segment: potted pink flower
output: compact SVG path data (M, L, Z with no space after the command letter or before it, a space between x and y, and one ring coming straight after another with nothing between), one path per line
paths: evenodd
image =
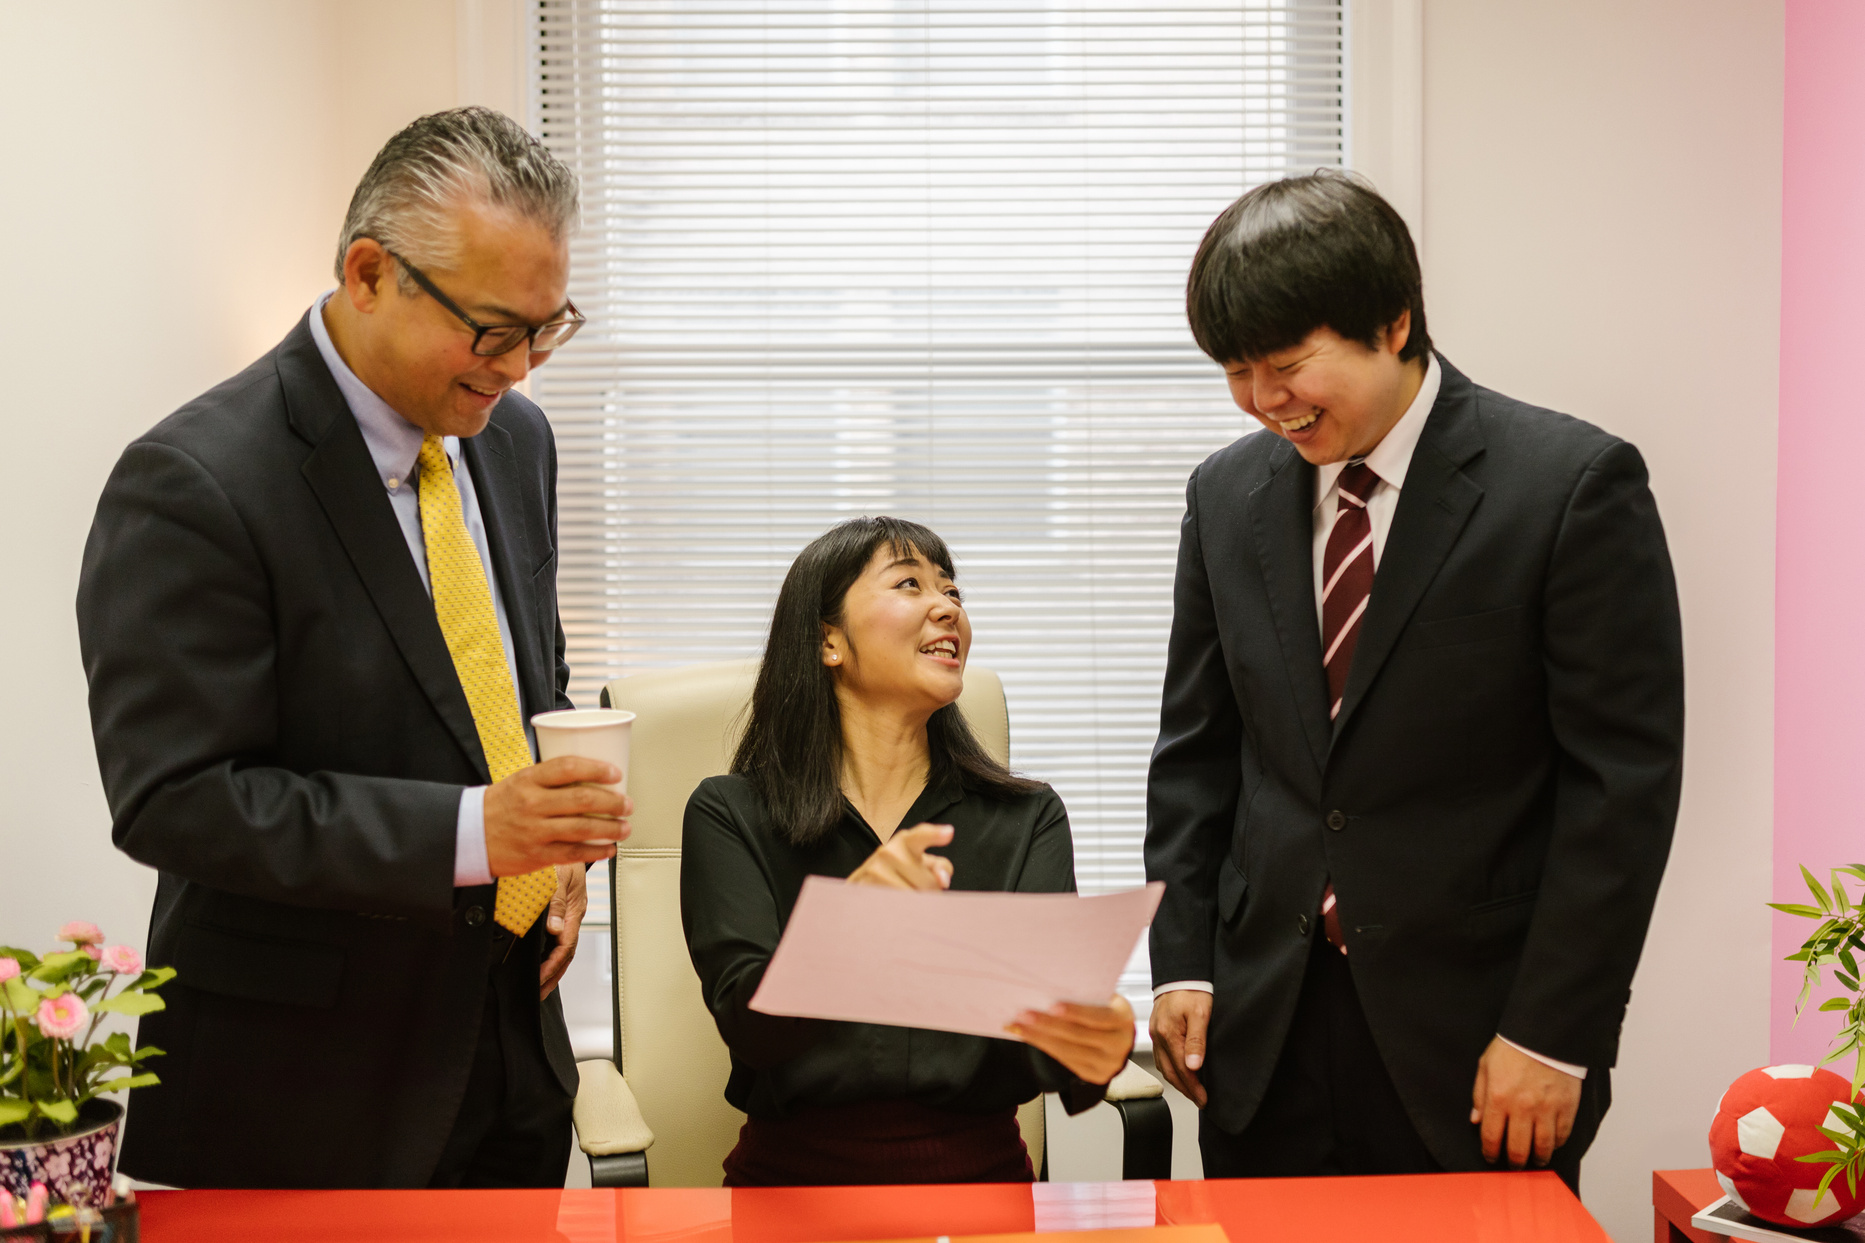
M137 1070L141 1062L162 1052L152 1047L134 1048L128 1035L118 1031L96 1038L106 1015L138 1016L165 1008L153 990L175 976L172 968L145 969L139 953L128 946L108 945L95 924L75 921L59 929L58 938L73 948L41 955L0 945L0 1194L27 1196L33 1183L43 1183L55 1198L76 1207L101 1207L107 1204L123 1107L104 1095L158 1083L157 1075Z

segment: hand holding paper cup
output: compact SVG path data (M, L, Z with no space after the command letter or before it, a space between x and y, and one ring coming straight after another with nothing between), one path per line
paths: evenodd
M633 810L625 794L632 712L568 710L541 714L533 718L542 762L513 772L484 789L482 806L488 869L493 877L524 875L546 865L587 864L612 857L617 842L629 836L626 817ZM613 771L621 778L612 784L599 781Z
M540 761L546 761L564 756L572 756L612 763L622 773L621 781L604 787L617 794L625 794L630 755L631 729L636 713L611 709L571 709L547 712L533 716L531 722L535 730Z

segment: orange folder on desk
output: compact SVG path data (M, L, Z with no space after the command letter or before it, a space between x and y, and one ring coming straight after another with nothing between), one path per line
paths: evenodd
M930 1236L913 1239L871 1242L876 1243L1230 1243L1222 1226L1215 1224L1193 1225L1101 1229L1072 1231L1030 1232L953 1236Z

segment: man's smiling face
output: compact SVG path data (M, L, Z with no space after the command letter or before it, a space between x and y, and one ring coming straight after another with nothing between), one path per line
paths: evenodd
M355 358L345 357L360 378L401 416L433 435L471 437L483 430L503 393L551 356L521 345L502 355L487 357L472 353L474 331L425 292L402 293L394 260L376 243L365 238L354 243L346 264L346 286L336 297L347 297L358 312ZM445 263L428 264L411 255L426 276L479 324L544 324L567 309L568 247L539 222L480 203L465 200L450 211L452 249Z
M1317 328L1297 345L1254 361L1226 363L1225 369L1234 402L1271 431L1291 442L1306 461L1319 466L1368 454L1402 416L1423 382L1424 360L1403 361L1398 357L1410 332L1408 312L1381 334L1374 348L1342 337L1328 327Z

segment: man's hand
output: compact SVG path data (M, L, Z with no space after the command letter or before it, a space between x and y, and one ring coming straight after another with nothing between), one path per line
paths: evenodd
M925 853L929 848L950 844L955 829L948 825L921 824L912 828L898 831L887 842L874 852L847 878L849 883L920 890L943 890L949 888L952 876L952 863L944 857Z
M1170 1084L1181 1092L1198 1108L1206 1106L1207 1094L1195 1073L1203 1066L1206 1036L1212 1009L1212 994L1200 990L1178 989L1163 994L1154 1001L1150 1022L1156 1062Z
M1580 1079L1539 1062L1499 1038L1494 1038L1480 1060L1474 1086L1471 1122L1481 1126L1481 1146L1486 1161L1496 1162L1506 1149L1509 1165L1519 1169L1528 1164L1532 1153L1535 1166L1547 1166L1555 1149L1567 1141L1575 1120L1583 1083Z
M1025 1011L1006 1030L1056 1060L1083 1082L1094 1084L1108 1084L1125 1066L1135 1043L1133 1011L1125 999L1116 994L1105 1007L1060 1002L1045 1012Z
M560 757L523 769L485 789L484 824L489 869L494 877L523 875L543 867L594 862L611 858L617 842L628 837L633 802L596 784L621 781L621 772L609 763L577 757Z
M540 1000L547 997L557 986L574 957L580 934L580 927L587 910L586 876L583 864L570 864L557 866L557 888L546 914L547 931L557 937L557 943L540 967Z

